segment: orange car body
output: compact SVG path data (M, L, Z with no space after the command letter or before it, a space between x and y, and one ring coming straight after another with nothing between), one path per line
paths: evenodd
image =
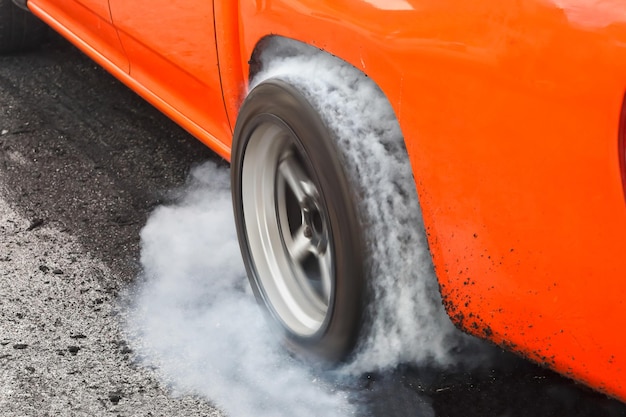
M507 347L622 400L626 400L626 250L625 154L623 137L626 70L626 1L589 2L582 0L245 0L224 2L152 0L28 0L29 8L108 70L228 160L232 130L248 85L249 61L260 41L268 35L288 37L319 47L359 68L382 88L394 108L404 134L414 172L430 246L445 305L453 321L464 330Z

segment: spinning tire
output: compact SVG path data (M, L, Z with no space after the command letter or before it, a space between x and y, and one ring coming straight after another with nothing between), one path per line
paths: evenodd
M263 82L252 91L241 108L236 127L232 163L233 199L239 240L245 264L254 293L283 333L288 346L298 353L335 362L345 357L354 345L358 333L363 304L364 274L364 257L362 228L350 183L344 171L341 155L337 150L331 133L307 98L295 87L281 80L274 79Z

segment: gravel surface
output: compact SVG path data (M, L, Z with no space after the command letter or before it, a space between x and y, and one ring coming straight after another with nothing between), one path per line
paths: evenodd
M118 313L120 302L117 294L131 283L139 270L139 232L148 214L155 206L169 198L168 190L183 183L190 167L197 162L217 157L65 42L56 37L40 51L0 58L0 414L4 416L220 416L207 399L173 395L170 388L156 377L156 372L133 363L133 353L126 340Z
M4 201L0 200L0 245L3 249L0 264L0 407L4 416L92 416L110 414L121 416L220 416L219 412L204 400L190 397L172 398L150 370L135 366L130 359L132 354L121 330L114 303L120 278L101 261L91 256L72 236L53 227L38 226L17 214Z

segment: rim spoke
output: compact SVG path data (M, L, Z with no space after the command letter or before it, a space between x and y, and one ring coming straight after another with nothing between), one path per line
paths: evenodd
M293 237L286 237L285 242L288 251L291 256L294 260L298 262L302 262L307 255L311 253L313 248L310 239L305 236L304 230L305 226L301 226L296 232Z
M330 252L326 250L325 252L317 255L320 271L322 283L322 289L325 303L328 305L330 304L331 290L332 285L331 268L331 256Z
M279 168L280 175L285 179L288 185L298 201L300 203L304 202L314 188L309 179L292 153L288 152L283 158L280 163Z

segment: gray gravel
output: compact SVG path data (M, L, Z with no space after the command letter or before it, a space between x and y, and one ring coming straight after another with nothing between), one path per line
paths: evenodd
M118 278L106 265L88 252L70 235L51 227L41 226L30 229L31 223L12 210L4 200L0 200L0 352L0 408L3 416L96 416L109 414L119 416L219 416L219 412L204 400L186 396L174 399L150 370L136 366L132 361L132 351L128 346L120 327L115 306Z
M152 369L144 368L136 363L123 331L119 294L132 283L139 270L139 232L152 208L168 198L168 191L184 182L188 170L195 163L217 157L62 40L56 37L44 49L27 54L0 57L0 416L220 416L207 399L188 396L177 397Z

